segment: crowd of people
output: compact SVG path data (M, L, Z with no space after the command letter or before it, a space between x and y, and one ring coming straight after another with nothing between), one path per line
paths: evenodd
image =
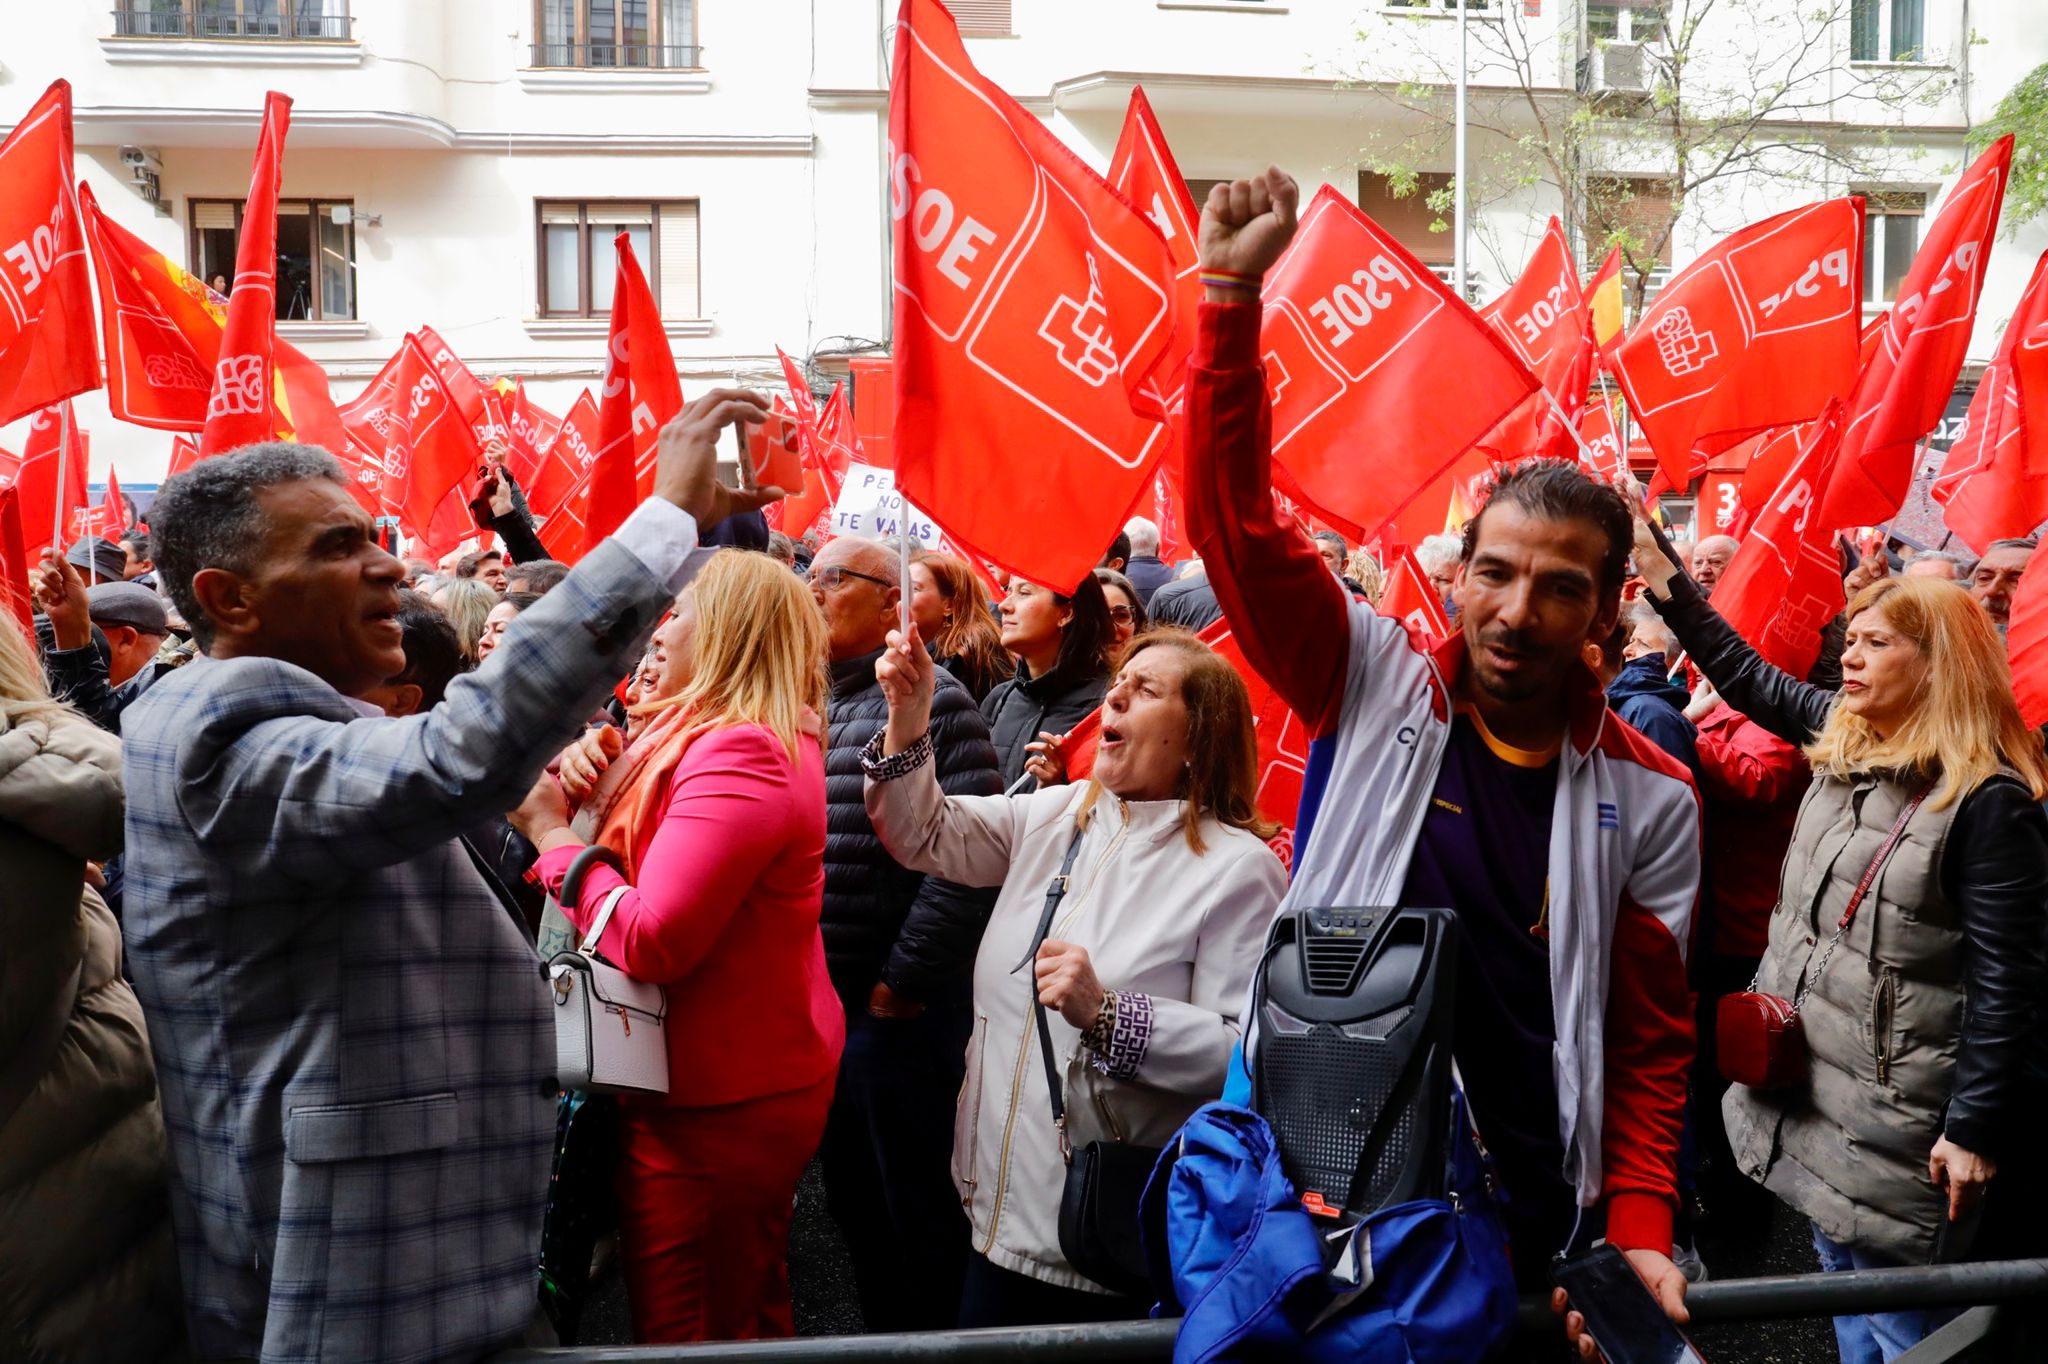
M332 457L266 443L202 462L161 487L145 534L49 555L35 573L38 639L0 629L0 838L17 877L0 1021L0 1354L13 1359L463 1359L550 1337L535 1280L564 1110L544 963L593 931L605 961L666 991L667 1093L619 1095L609 1196L636 1340L661 1342L791 1335L788 1234L797 1181L815 1158L871 1332L1110 1320L1149 1312L1070 1262L1059 1229L1066 1154L1092 1140L1162 1146L1258 1050L1247 1007L1275 913L1311 906L1450 906L1459 921L1454 1047L1471 1116L1498 1176L1516 1284L1547 1292L1555 1257L1607 1241L1680 1322L1687 1286L1776 1203L1805 1221L1827 1270L2039 1253L2048 1193L2020 1143L2048 1108L2048 757L2015 708L2002 638L2032 542L1845 563L1845 608L1804 679L1773 668L1714 611L1711 594L1741 546L1724 535L1671 546L1626 492L1555 460L1506 468L1471 521L1413 551L1453 630L1433 641L1375 610L1386 566L1333 531L1309 535L1274 499L1256 286L1293 234L1295 188L1274 171L1211 194L1182 458L1189 559L1162 560L1159 526L1138 517L1075 584L1031 582L861 539L771 536L756 492L716 480L725 428L767 415L759 395L715 389L661 431L653 495L573 568L546 557L508 475L480 492L495 542L437 563L386 554ZM1313 740L1290 873L1268 844L1250 689L1196 633L1218 619ZM1810 1078L1789 1087L1729 1083L1717 1065L1719 1002L1752 990L1799 1000ZM1945 1319L1921 1308L1837 1319L1844 1364L1894 1359ZM1087 775L1070 775L1070 731L1099 719Z

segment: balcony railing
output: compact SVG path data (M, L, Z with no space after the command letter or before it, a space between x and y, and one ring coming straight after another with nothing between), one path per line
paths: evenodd
M200 13L190 10L158 10L126 8L112 12L116 37L300 41L348 41L352 35L352 16L345 14L300 14L278 13L250 15Z
M689 70L701 68L701 49L696 46L659 46L640 43L601 43L537 42L532 45L532 66L536 68Z

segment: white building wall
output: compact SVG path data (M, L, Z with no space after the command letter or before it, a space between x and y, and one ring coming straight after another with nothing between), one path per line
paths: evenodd
M731 379L775 383L774 346L799 354L887 340L888 251L882 181L887 36L894 0L699 0L702 72L538 72L527 69L534 19L531 0L353 0L350 44L207 43L112 38L111 1L23 6L13 18L0 93L0 121L16 115L60 74L74 83L80 171L116 219L188 266L189 200L243 196L263 91L280 88L297 100L285 157L285 195L345 198L382 224L357 227L358 319L352 326L282 324L280 331L329 368L338 398L354 394L413 326L432 324L482 376L522 376L538 401L560 413L599 375L605 324L537 321L535 199L696 198L700 205L701 308L669 323L687 394ZM1352 194L1372 130L1404 117L1379 83L1414 74L1413 57L1380 37L1392 24L1448 67L1457 25L1445 15L1386 13L1372 0L1014 0L1013 37L969 39L972 57L1096 167L1106 166L1132 85L1143 83L1186 175L1199 180L1241 175L1275 161L1312 188L1326 180ZM1864 118L1912 161L1906 182L1938 193L1959 171L1967 128L2048 51L2038 0L1926 0L1929 58L1964 68L1957 94L1926 108L1831 111L1840 119ZM1540 186L1487 204L1475 225L1473 264L1484 295L1504 287L1558 205ZM110 461L127 485L153 482L168 459L169 436L112 423L101 398L89 394L77 407L94 440L96 481ZM1986 359L2048 234L2038 222L1993 252L1972 358ZM131 190L117 151L125 143L158 151L168 217L159 217ZM1740 212L1757 217L1814 196L1760 175L1742 188ZM1542 0L1531 31L1576 25L1576 0ZM1682 227L1675 246L1680 265L1728 225ZM19 449L19 428L0 432L0 444ZM1476 81L1500 80L1475 58Z

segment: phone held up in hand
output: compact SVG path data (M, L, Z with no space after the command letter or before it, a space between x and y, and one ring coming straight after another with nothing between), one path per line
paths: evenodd
M1666 1315L1660 1303L1619 1250L1607 1244L1558 1265L1552 1278L1567 1294L1569 1310L1579 1312L1607 1364L1705 1364L1704 1356Z

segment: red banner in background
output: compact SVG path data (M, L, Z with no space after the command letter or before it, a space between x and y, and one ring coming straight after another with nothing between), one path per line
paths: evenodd
M889 357L866 356L853 358L849 363L855 433L868 462L877 467L894 469L892 434L894 416L894 385L893 362Z
M1271 399L1276 484L1355 540L1370 541L1430 488L1490 428L1538 389L1538 381L1503 338L1358 208L1326 184L1303 213L1296 238L1266 278L1262 343L1267 388Z
M12 486L18 492L24 551L30 564L35 564L43 550L52 546L60 516L68 536L73 533L78 514L88 508L88 445L74 415L69 416L70 452L60 460L60 439L69 405L69 400L35 413L30 419L28 434ZM69 539L54 546L60 551L68 547Z
M0 425L101 384L93 322L89 262L74 188L71 89L67 81L54 81L0 144Z
M1727 448L1757 430L1811 420L1833 399L1846 398L1856 380L1862 285L1861 248L1865 207L1860 197L1821 202L1769 218L1722 239L1665 286L1614 354L1613 368L1622 385L1630 412L1650 443L1669 487L1684 489L1703 465L1702 455Z
M581 557L584 545L584 486L594 461L599 437L600 420L597 403L589 391L582 392L563 422L558 435L545 452L532 486L527 490L530 510L541 522L539 537L551 556L571 564Z
M1093 569L1165 452L1164 401L1153 372L1173 343L1169 288L1174 272L1159 230L1076 158L1041 121L973 67L952 18L936 0L902 0L893 54L888 159L895 256L895 458L900 492L976 552L1031 580L1066 591Z
M1932 499L1943 507L1945 524L1980 554L1996 539L2028 535L2048 517L2048 252L2039 261L1968 409L1963 434L1955 441L1931 490Z
M267 93L250 186L238 234L235 270L199 446L202 457L223 453L242 445L274 438L273 344L276 315L277 202L283 145L288 131L292 100L275 91Z
M2025 724L2037 729L2048 722L2048 554L2037 554L2030 559L2012 599L2006 639L2016 700Z
M1496 459L1509 462L1529 457L1576 458L1577 448L1570 431L1558 421L1551 399L1574 422L1585 409L1593 348L1587 305L1582 297L1574 261L1558 219L1553 216L1528 265L1507 292L1480 311L1482 319L1506 340L1546 391L1533 394L1477 443Z
M34 648L33 604L30 598L29 575L35 564L27 552L20 508L21 493L11 483L0 487L0 609L4 609L22 629L25 638Z
M1823 522L1835 529L1886 522L1901 509L1914 471L1918 444L1941 420L1965 358L1976 317L1985 268L1996 232L2012 155L2013 137L2001 137L1962 175L1928 229L1882 325L1874 353L1866 354L1849 408L1841 458L1822 510Z
M599 443L589 472L584 510L584 552L613 532L639 501L651 494L658 430L680 412L683 393L656 301L635 256L628 233L622 230L615 239L617 268L606 366L599 405Z
M1714 591L1714 607L1769 663L1803 679L1820 654L1822 630L1844 606L1844 591L1833 531L1820 522L1820 503L1837 463L1842 431L1842 409L1839 401L1831 403L1821 419L1811 424L1786 475L1756 513L1751 528Z

